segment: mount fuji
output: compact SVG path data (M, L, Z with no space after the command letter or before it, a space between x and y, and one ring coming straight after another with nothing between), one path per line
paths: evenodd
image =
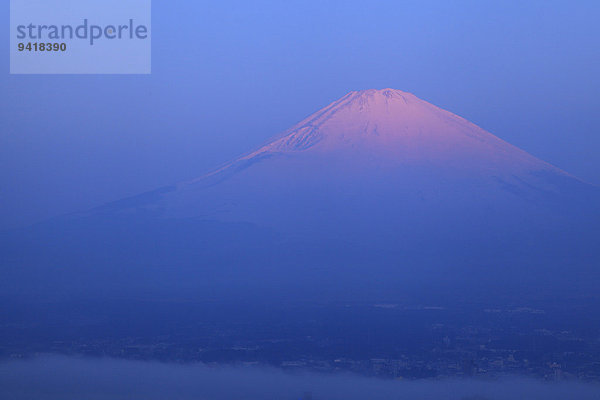
M87 287L130 287L181 290L215 290L219 287L295 288L303 293L308 289L358 293L366 286L369 293L394 293L400 286L426 282L437 287L443 284L476 286L485 279L489 283L528 284L544 281L562 285L561 272L568 267L578 282L597 282L600 190L508 143L464 119L405 92L389 89L351 92L248 153L196 179L40 224L26 231L23 240L7 249L5 260L16 266L9 277L19 280L21 268L35 268L40 278L36 290L61 283L60 275Z
M583 199L595 189L565 172L522 151L458 116L438 108L408 93L390 89L351 92L254 150L193 181L185 182L149 194L109 205L99 210L120 213L147 213L163 218L198 218L206 220L249 223L296 235L337 237L351 235L360 242L366 232L375 236L387 235L392 240L420 230L429 235L427 231L455 225L465 228L483 229L496 217L504 228L510 222L522 226L522 219L531 219L543 212L543 219L548 223L565 212L556 212L566 200Z

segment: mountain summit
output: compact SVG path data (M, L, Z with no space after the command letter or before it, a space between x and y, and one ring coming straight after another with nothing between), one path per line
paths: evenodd
M449 169L461 174L495 177L511 177L515 175L548 174L564 177L568 174L503 141L490 133L462 118L418 98L412 94L392 89L373 90L375 89L351 92L305 119L281 134L274 137L258 149L237 159L214 172L208 176L239 170L267 158L282 156L312 159L307 162L317 162L319 157L326 159L333 165L346 162L349 170L355 167L389 167Z

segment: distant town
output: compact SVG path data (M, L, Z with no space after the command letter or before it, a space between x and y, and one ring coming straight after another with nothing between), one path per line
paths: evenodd
M103 325L98 322L81 320L71 328L74 334L67 341L33 332L32 327L13 325L4 327L3 331L22 331L25 336L6 337L0 345L0 357L5 358L24 358L46 353L186 363L200 362L209 365L264 365L290 370L305 370L329 373L346 372L392 379L430 379L450 377L499 377L507 375L525 376L555 381L566 380L600 381L600 335L595 327L583 326L579 332L561 329L560 318L554 318L545 310L527 307L504 309L485 308L459 318L449 310L439 306L422 306L406 307L395 304L382 303L365 305L314 306L271 325L262 324L260 314L245 321L202 321L193 317L169 333L169 327L157 328L158 321L131 320L131 329L136 335L102 333ZM329 326L324 315L330 316L336 322ZM403 320L412 320L412 327L403 325Z

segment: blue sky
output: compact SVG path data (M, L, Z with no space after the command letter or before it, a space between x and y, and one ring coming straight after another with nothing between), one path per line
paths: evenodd
M466 118L506 140L590 182L600 184L600 74L599 27L600 3L596 1L289 1L153 2L153 73L149 76L9 76L8 35L0 43L3 65L0 84L0 228L19 226L58 214L78 210L196 176L249 149L351 90L390 87L407 91ZM8 25L8 2L0 12Z

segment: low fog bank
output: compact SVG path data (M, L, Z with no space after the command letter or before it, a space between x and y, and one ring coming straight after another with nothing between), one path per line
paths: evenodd
M507 378L497 381L467 380L452 380L390 381L350 375L326 375L303 373L287 373L279 370L254 367L225 367L211 368L201 365L182 365L107 359L87 359L56 356L45 356L30 360L13 360L0 362L0 397L13 400L38 399L58 400L85 399L93 400L146 399L212 400L231 399L315 399L339 400L368 399L450 399L465 400L469 399L492 400L514 399L541 400L576 398L582 400L600 398L600 385L571 382L550 383L518 378Z

